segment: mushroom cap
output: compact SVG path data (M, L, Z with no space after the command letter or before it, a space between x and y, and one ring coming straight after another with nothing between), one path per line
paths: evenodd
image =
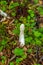
M21 24L20 27L20 31L24 31L25 27L24 24Z

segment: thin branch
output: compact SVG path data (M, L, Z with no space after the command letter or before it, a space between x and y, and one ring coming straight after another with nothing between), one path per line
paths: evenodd
M12 56L10 60L9 58L8 65L9 65L10 62L14 59L15 59L16 56L14 54L13 58Z

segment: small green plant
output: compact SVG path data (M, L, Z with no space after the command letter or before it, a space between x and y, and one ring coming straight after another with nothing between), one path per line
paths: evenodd
M3 49L3 46L0 46L0 53Z
M32 42L32 37L30 36L26 38L25 37L26 44L29 43L27 44L32 43L31 40Z
M1 61L3 65L5 63L6 57L7 56L1 56L2 61Z
M19 35L20 31L19 26L20 28L20 23L18 24L16 24L16 28L12 30L12 33L18 35Z
M10 62L10 65L14 65L14 62Z
M11 12L11 16L16 16L16 12L14 11L15 12Z
M40 0L33 0L36 5L39 1Z
M0 44L5 46L7 44L7 40L5 39L4 39L0 42L2 43Z
M32 48L31 48L26 51L30 54L32 53Z
M28 56L24 53L24 50L20 48L15 48L13 51L13 53L17 56L21 58L16 58L16 65L19 65L20 62L24 60L22 59L24 59Z
M7 4L9 4L5 1L0 1L0 9L3 9L1 10L6 11L7 9ZM4 6L3 7L3 5L4 5Z
M27 58L27 55L23 55L22 57L18 58L16 58L16 65L20 65L18 64L23 61L23 60Z
M19 6L19 3L17 2L12 2L11 0L9 7L9 9L13 9L18 6Z
M39 14L43 16L43 7L39 6L41 7L37 7L37 9L39 13Z
M17 58L16 61L16 65L20 63L22 60L23 62L23 58Z
M35 15L33 10L27 10L27 11L31 18L32 16L32 19Z
M13 51L16 56L20 56L24 55L24 50L20 48L15 48L14 51Z
M38 31L34 31L34 36L39 38L40 36L41 38L41 33Z
M26 23L27 21L26 17L21 16L19 19L20 22Z

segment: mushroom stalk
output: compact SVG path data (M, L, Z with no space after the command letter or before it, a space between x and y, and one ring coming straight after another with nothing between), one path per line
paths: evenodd
M1 15L5 17L7 17L7 14L1 10L0 11L0 15Z
M20 46L22 46L22 48L25 44L24 35L24 31L25 27L24 24L21 24L20 27L20 33L19 38Z
M6 13L1 10L0 11L0 15L3 16L3 17L0 22L2 22L6 20L6 18L10 19L10 18Z

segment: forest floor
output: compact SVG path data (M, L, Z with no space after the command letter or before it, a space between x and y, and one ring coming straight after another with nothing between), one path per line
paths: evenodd
M34 0L29 0L31 1L25 0L1 0L0 3L0 10L1 10L9 16L6 17L2 15L1 14L0 12L0 65L43 65L43 1L42 0L38 0L40 1L37 0L36 1ZM19 39L19 35L20 31L19 30L20 26L22 23L26 26L27 26L25 30L25 35L26 41L25 39L26 43L25 41L26 44L22 47L20 46ZM34 22L31 26L31 23L29 26L28 20L31 21L35 21L36 22L35 26L33 26ZM35 35L32 33L36 31ZM41 33L40 35L39 29L41 32ZM34 38L35 36L35 40L34 42ZM31 15L28 17L26 16ZM38 1L38 4L37 2L37 1ZM38 29L38 33L37 31ZM39 35L39 39L38 37ZM37 30L34 30L35 29ZM29 32L31 33L28 33ZM40 37L41 36L41 39Z

